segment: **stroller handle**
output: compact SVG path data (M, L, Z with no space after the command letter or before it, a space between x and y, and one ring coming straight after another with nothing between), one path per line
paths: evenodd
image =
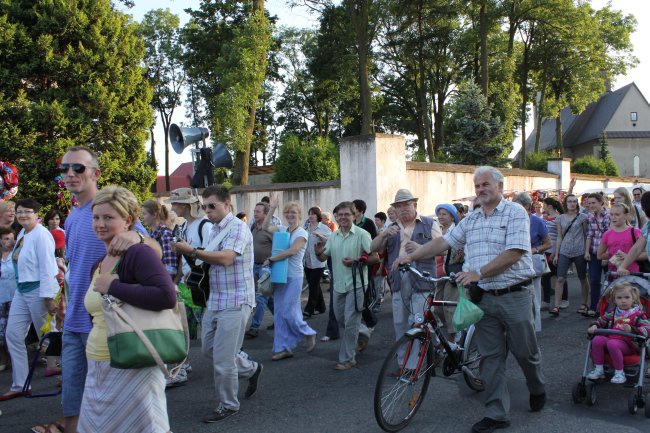
M627 275L639 277L647 279L650 279L650 273L636 272L629 272L629 274ZM619 277L619 276L618 272L607 272L607 274L613 277Z
M611 329L595 329L593 335L595 336L600 335L607 336L611 336L615 335L620 336L627 337L639 343L645 343L648 339L647 337L637 334Z

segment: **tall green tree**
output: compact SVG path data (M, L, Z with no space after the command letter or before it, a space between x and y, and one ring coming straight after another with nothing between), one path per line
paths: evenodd
M46 206L58 202L53 179L57 173L57 161L71 145L86 145L99 153L102 172L101 184L116 183L129 188L141 199L149 196L149 189L155 178L155 171L144 164L146 155L144 144L153 118L150 103L152 92L142 67L144 45L136 33L136 26L127 15L116 11L108 0L89 0L82 2L54 2L46 0L0 1L0 132L0 154L18 166L21 180L19 191L20 197L34 197Z
M145 60L147 71L147 77L153 88L153 96L151 104L155 111L160 115L164 133L165 175L165 183L166 191L170 191L169 168L169 129L175 109L181 104L181 92L185 83L185 74L182 63L183 49L179 39L180 31L179 27L180 21L178 16L168 10L158 9L146 13L139 27L139 32L144 39L146 51ZM155 155L153 133L152 134L151 156L155 164Z
M266 73L267 56L271 43L271 25L264 12L264 0L234 2L227 0L203 0L198 10L187 10L192 20L183 28L183 36L187 49L185 60L186 71L205 101L212 132L217 141L225 143L235 154L235 164L233 172L233 185L248 184L248 171L258 100L260 96Z

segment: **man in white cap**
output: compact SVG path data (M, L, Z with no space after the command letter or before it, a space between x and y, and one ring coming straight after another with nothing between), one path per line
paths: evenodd
M183 240L190 244L193 248L201 248L204 240L208 239L213 224L207 218L201 207L200 201L193 193L192 188L179 188L172 191L169 198L164 201L171 204L172 211L176 213L178 217L184 218L185 222L181 225L178 238ZM191 372L192 368L188 360L183 366L179 374L172 379L167 379L167 387L173 387L183 385L187 382L187 374ZM182 268L182 274L181 281L185 281L191 272L191 269L185 256L181 254ZM197 323L201 323L204 309L198 311L194 308L193 312Z
M400 257L406 257L420 246L442 235L440 225L432 218L419 215L417 211L417 198L407 189L399 189L395 196L395 200L391 205L397 213L397 221L391 224L371 242L371 251L376 252L387 250L387 257L388 277L392 293L392 303L394 326L396 340L400 338L410 327L413 322L415 313L422 312L426 296L423 292L429 291L431 287L426 284L415 280L410 273L402 273L398 270L392 270L393 263ZM436 264L434 259L427 259L415 263L420 271L426 271L434 276L436 272Z

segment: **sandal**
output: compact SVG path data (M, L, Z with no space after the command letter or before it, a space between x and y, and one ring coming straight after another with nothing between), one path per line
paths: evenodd
M576 313L584 315L584 314L588 312L589 308L586 304L581 304L580 308L578 309L577 309Z
M583 316L591 318L595 318L599 315L595 312L597 311L589 310L587 312L583 313Z
M554 307L549 310L549 314L554 317L555 317L559 316L560 312L560 309L558 307Z
M62 425L57 422L55 422L48 424L43 424L32 427L31 430L34 433L64 433L64 429L63 425Z

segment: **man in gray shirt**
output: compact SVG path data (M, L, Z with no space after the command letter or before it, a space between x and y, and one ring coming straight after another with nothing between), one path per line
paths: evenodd
M270 209L269 204L262 202L258 202L255 206L253 214L253 222L250 226L253 238L254 260L254 269L253 269L256 286L265 260L269 258L272 254L272 247L273 233L263 229L263 222ZM254 338L258 336L260 326L262 322L266 307L273 315L273 299L272 295L268 297L263 296L260 292L256 292L256 306L253 314L250 328L245 334L246 338Z

